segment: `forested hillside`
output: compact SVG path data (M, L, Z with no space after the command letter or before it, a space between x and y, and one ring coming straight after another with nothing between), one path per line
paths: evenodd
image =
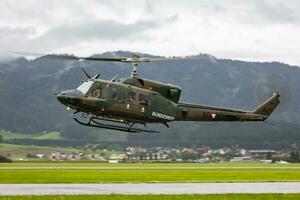
M162 132L158 134L130 134L78 126L70 117L71 111L67 111L55 98L54 93L66 89L74 88L85 78L79 67L83 67L91 74L101 73L101 78L110 79L117 74L119 78L129 76L131 68L128 64L119 63L67 61L63 60L47 59L47 56L31 60L23 58L0 64L0 129L7 130L14 132L33 133L60 131L65 138L95 141L124 141L135 143L149 141L159 144L169 141L176 143L187 142L200 145L208 144L225 146L234 144L259 146L282 144L287 146L296 143L300 144L300 107L299 103L300 97L300 68L276 62L269 63L247 62L215 58L207 55L200 55L188 60L165 61L140 64L139 73L141 77L175 84L181 86L183 90L181 101L250 110L254 109L262 98L262 84L271 85L268 80L280 79L283 84L274 88L283 94L287 94L288 98L282 97L282 104L283 108L279 108L269 120L270 124L259 122L242 123L238 122L226 123L171 123L171 128L168 129L160 125L152 127ZM131 52L120 52L106 53L96 56L130 56ZM269 94L264 94L267 98Z

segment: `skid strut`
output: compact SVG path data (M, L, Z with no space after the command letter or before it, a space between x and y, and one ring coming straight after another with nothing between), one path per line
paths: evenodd
M120 120L101 118L103 117L93 117L93 116L89 118L88 122L83 122L74 117L73 119L78 123L84 126L94 127L99 128L103 128L107 129L116 130L120 131L137 133L144 132L154 133L158 133L158 131L152 130L147 128L145 123L137 122L128 123L119 121ZM145 128L137 128L133 127L135 124L139 124L137 123L144 125ZM108 124L103 122L105 121L112 122L116 124Z

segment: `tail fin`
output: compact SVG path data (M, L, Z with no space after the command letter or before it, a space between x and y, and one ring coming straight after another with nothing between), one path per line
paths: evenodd
M277 106L280 102L279 98L280 96L278 92L274 92L272 96L273 97L271 97L263 103L256 108L256 109L253 113L262 115L267 116L269 116Z

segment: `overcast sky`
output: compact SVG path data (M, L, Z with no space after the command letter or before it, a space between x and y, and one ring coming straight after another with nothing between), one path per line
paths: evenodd
M227 58L256 61L278 61L300 66L300 0L250 0L246 1L234 0L113 0L24 0L0 0L0 57L4 57L8 51L38 52L45 53L56 52L87 56L92 54L118 50L127 50L167 56L182 56L203 53L207 53L220 58Z

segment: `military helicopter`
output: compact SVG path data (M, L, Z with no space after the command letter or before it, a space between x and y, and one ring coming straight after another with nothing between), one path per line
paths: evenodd
M167 60L175 60L179 58L153 57L140 57L136 54L131 57L110 58L86 57L80 57L65 55L56 55L53 57L61 59L82 60L131 63L132 67L131 77L116 81L116 76L111 80L105 80L100 78L100 74L93 76L89 75L87 71L81 68L87 79L80 83L77 88L60 92L56 96L59 102L71 109L76 110L73 114L73 119L78 123L85 126L101 128L129 132L159 132L148 128L146 124L155 123L159 123L169 127L169 122L178 121L210 121L214 122L221 121L265 121L277 106L280 102L278 92L274 92L272 96L252 111L248 111L226 108L180 102L181 87L167 83L144 79L139 77L137 72L137 68L140 63ZM81 113L81 120L77 117Z

